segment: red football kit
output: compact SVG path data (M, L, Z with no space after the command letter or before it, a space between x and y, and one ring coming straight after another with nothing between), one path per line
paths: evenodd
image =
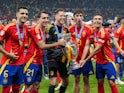
M42 59L43 51L38 47L36 43L40 41L43 41L44 43L45 38L45 34L43 29L41 29L37 26L33 26L35 27L32 27L30 31L28 32L29 38L29 46L25 60L27 63L29 61L34 54L36 51L36 53L32 62L34 64L42 64Z
M94 32L92 30L89 26L85 25L81 27L77 27L74 25L75 26L71 26L70 29L69 28L71 34L72 40L77 46L78 48L78 54L76 60L78 62L79 62L82 56L83 51L85 46L86 40L90 39L92 36L89 35L92 35L90 34ZM77 34L80 34L80 37L78 38ZM77 31L76 32L76 30L77 30Z
M22 26L24 27L19 27L19 25L15 22L16 23L11 23L4 27L5 28L1 31L0 32L0 41L1 39L4 43L4 48L7 52L11 53L10 52L14 53L18 56L20 57L12 63L10 62L11 65L20 65L24 64L24 47L27 37L26 33L28 29L26 25ZM7 56L3 54L2 58L0 62L0 64L4 64L5 62L8 58ZM10 61L12 61L11 59Z
M108 32L109 31L107 31L103 28L101 28L100 31L96 31L94 32L94 36L95 46L97 42L98 44L102 45L102 47L100 51L96 54L96 63L99 64L107 64L109 62L114 62L114 58L115 60L114 55L112 51L112 47L110 41L110 36Z
M118 38L119 39L118 43L121 49L124 50L124 28L120 26L115 32L114 34L114 38ZM119 53L118 49L117 52L118 53Z

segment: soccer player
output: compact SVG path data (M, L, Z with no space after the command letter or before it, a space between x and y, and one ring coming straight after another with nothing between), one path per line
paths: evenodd
M115 31L114 36L114 43L117 50L116 53L117 51L116 57L117 55L117 60L116 64L117 70L117 75L116 84L124 84L124 82L120 80L119 71L120 73L120 68L124 61L124 39L123 41L124 37L124 33L123 35L124 31L124 17L122 17L120 21L120 27Z
M47 11L43 11L39 13L37 19L38 17L38 23L37 25L32 27L30 31L28 32L29 38L29 44L28 49L25 60L26 64L24 70L24 75L25 89L23 93L38 93L38 90L40 86L40 83L42 75L42 62L43 50L41 49L48 49L59 45L63 45L65 44L65 40L62 40L62 39L57 42L56 42L52 44L45 44L45 27L48 25L49 21L49 13L45 12Z
M73 19L73 17L69 15L67 15L67 24L66 22L67 27L69 27L73 25L74 24Z
M75 25L74 25L69 28L72 38L73 41L75 42L77 43L75 43L77 47L77 52L78 50L77 55L76 61L78 64L81 59L84 47L85 47L85 43L87 39L88 39L91 32L91 28L82 22L84 17L84 14L82 10L79 9L75 10L74 15L74 17ZM93 68L91 61L92 60L88 60L88 61L85 65L85 66L80 68L80 67L75 69L75 70L72 71L72 73L75 77L74 86L74 93L79 93L80 91L80 75L83 74L84 88L84 93L90 93L89 77L89 75L94 73Z
M112 47L110 41L110 36L108 32L109 31L107 31L102 27L103 19L102 15L101 14L98 14L94 15L92 22L94 31L94 35L93 33L92 35L91 33L90 39L86 41L86 43L83 54L82 58L80 62L80 66L82 67L87 61L95 55L96 59L96 77L98 80L98 93L105 93L104 88L104 78L106 74L108 79L108 80L112 93L118 93L118 90L115 83L116 75L114 59L114 54L112 52ZM93 42L95 46L95 49L92 51L88 57L86 57L86 55L88 52L90 45L91 42ZM91 37L93 37L93 34L94 36L94 41Z
M24 83L23 82L23 75L24 59L24 48L25 42L27 37L26 36L27 26L23 24L27 21L28 17L28 9L25 7L19 7L16 13L17 21L13 23L11 23L4 27L5 28L1 31L0 32L0 52L2 52L3 53L2 58L0 62L1 67L0 70L0 83L3 87L2 88L2 93L8 93L10 92L10 88L12 85L12 93L19 93L20 84ZM2 41L5 44L3 45L2 46Z
M57 74L57 70L58 71L62 79L62 84L60 88L60 92L58 93L65 93L66 88L68 84L68 77L66 65L67 63L66 59L66 55L65 46L58 46L53 48L52 48L48 50L47 51L48 66L49 72L50 84L49 88L48 93L54 93L54 89L56 84L57 77L56 79ZM48 44L56 42L60 39L61 39L63 34L67 34L65 33L68 32L68 29L63 26L64 25L66 21L66 17L64 9L60 8L56 10L55 13L55 23L54 25L50 27L49 31L47 33L47 38L46 43L50 43Z

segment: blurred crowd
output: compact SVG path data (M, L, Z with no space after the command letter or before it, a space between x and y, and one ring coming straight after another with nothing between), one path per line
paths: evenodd
M92 19L93 14L97 12L98 12L102 13L104 17L106 20L111 19L112 19L116 16L124 15L124 10L123 12L124 6L123 7L124 0L49 0L51 1L47 0L0 0L0 20L2 20L2 22L6 24L6 22L10 21L11 20L13 19L11 18L15 18L15 14L14 14L16 10L19 6L27 6L29 9L29 18L32 20L34 20L36 17L38 11L41 10L46 10L52 14L51 19L52 21L54 14L54 10L61 7L62 8L63 8L67 11L73 12L76 8L80 8L84 11L86 15L85 16L85 21L87 21L91 19Z

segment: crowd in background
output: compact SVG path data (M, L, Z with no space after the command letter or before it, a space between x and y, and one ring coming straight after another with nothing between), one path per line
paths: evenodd
M122 0L51 0L49 3L49 0L30 0L32 1L28 0L0 0L0 21L1 19L3 23L6 23L6 21L10 21L11 19L15 17L15 12L17 8L17 7L22 6L26 6L28 7L30 11L29 12L30 15L29 16L30 19L33 20L35 19L38 11L41 10L46 10L52 14L51 19L53 20L54 11L58 8L63 8L67 11L73 12L76 8L80 8L84 11L86 15L85 16L85 21L91 20L92 18L92 14L97 13L95 12L99 12L102 13L104 17L107 21L107 19L112 19L116 16L124 15L124 11L121 9L124 9L123 2L124 4L124 1Z

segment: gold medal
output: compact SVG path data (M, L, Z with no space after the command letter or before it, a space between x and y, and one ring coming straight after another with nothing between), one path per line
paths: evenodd
M79 46L80 43L80 39L78 38L76 38L76 41Z
M23 43L20 39L19 41L19 45L22 46Z

